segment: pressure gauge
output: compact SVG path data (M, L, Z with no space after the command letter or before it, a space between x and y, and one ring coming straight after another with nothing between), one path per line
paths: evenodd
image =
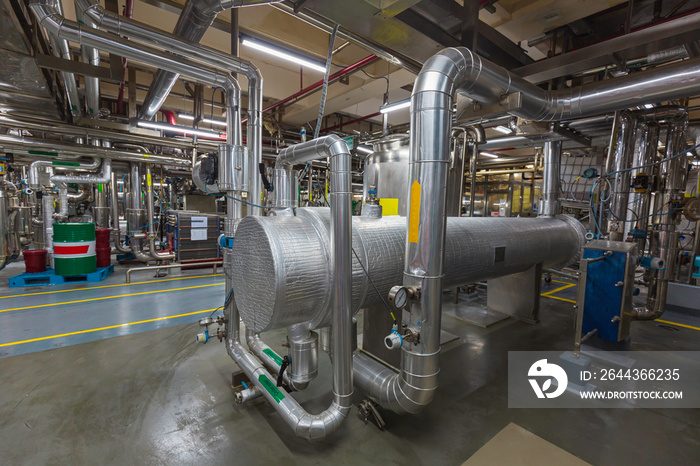
M411 296L410 290L404 286L399 285L392 287L388 295L389 302L398 310L400 310L406 307Z

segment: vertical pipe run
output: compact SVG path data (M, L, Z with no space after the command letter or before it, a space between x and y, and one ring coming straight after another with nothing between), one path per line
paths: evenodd
M632 317L636 320L654 320L660 317L665 311L669 280L675 279L675 274L678 244L678 235L675 224L677 204L682 200L687 174L687 168L688 158L683 155L679 157L673 157L686 149L685 141L688 122L688 114L684 113L675 118L669 125L667 135L665 161L659 167L661 193L656 196L661 204L660 208L654 210L660 213L654 219L655 224L652 239L651 256L662 258L663 266L658 270L650 270L652 276L649 282L646 306L633 308Z
M609 239L615 241L624 241L624 222L627 217L631 172L626 170L630 165L633 151L634 119L629 112L624 111L619 114L615 137L614 148L606 161L606 174L614 173L610 182L610 186L606 186L601 190L603 198L609 199L609 206L607 224L607 230L609 234Z
M543 163L544 167L542 195L542 205L539 216L546 217L555 217L559 212L560 171L562 142L560 141L549 141L544 144L544 158Z
M115 172L112 172L111 177L110 194L111 198L110 209L112 217L112 235L115 248L120 253L131 253L131 248L122 244L120 231L119 208L117 176ZM125 219L126 217L126 208L125 211Z
M641 175L648 175L651 184L652 175L656 172L656 167L648 165L654 162L657 156L658 140L660 127L657 123L640 120L636 123L632 163L633 167L645 167L632 170L630 175L632 180ZM635 235L639 253L643 254L646 250L647 239L646 235L649 222L649 216L651 196L651 186L644 192L631 192L629 202L632 209L632 225Z

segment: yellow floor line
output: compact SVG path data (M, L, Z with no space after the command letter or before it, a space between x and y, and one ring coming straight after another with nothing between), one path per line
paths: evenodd
M541 296L552 299L559 300L566 302L573 303L575 304L577 302L574 300L568 299L554 296L543 294Z
M569 284L577 284L576 282L572 282L557 280L552 279L552 280L549 281L554 283ZM544 278L543 279L544 281Z
M165 279L128 283L98 286L82 288L77 288L62 290L58 290L39 292L5 296L0 296L0 299L13 298L49 294L71 292L107 288L137 285L155 283L179 280L221 276L224 274L211 274L209 275L193 276L177 277Z
M222 283L218 283L171 289L158 290L135 293L103 297L92 298L81 300L45 304L23 307L0 310L0 313L14 311L48 307L63 305L68 304L72 304L95 301L120 298L134 296L144 295L148 294L161 293L184 290L208 287L222 285L224 285L223 281Z
M664 320L656 319L655 322L663 323L681 327L700 331L700 327L696 327L685 324L678 323Z
M541 294L544 296L550 297L547 295L553 294L560 291L576 286L576 284L570 283L550 291Z
M210 312L212 312L216 309L210 309L188 313L145 320L109 326L60 334L55 335L8 343L0 344L0 347L3 347L28 343L45 340L88 333L105 330L141 324L176 318L193 315Z

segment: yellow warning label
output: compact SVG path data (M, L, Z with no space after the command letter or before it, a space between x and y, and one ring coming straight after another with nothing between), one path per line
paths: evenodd
M147 176L147 184L150 188L152 185L152 178L150 173L148 173Z
M379 203L382 207L382 216L395 216L399 215L398 208L398 198L380 198Z
M411 188L409 216L409 222L408 241L411 243L418 243L419 233L420 216L421 194L421 186L417 180L412 183Z

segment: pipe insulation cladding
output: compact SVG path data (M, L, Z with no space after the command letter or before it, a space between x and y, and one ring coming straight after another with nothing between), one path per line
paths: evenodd
M237 230L233 250L234 297L246 327L257 333L302 323L311 330L331 324L331 304L332 272L330 262L330 212L328 208L298 208L295 215L287 213L268 217L247 217L242 220ZM443 286L447 288L521 272L540 262L547 266L567 263L577 257L584 243L585 227L571 217L561 215L554 218L478 218L456 217L447 219ZM353 217L352 234L353 247L383 297L403 278L406 219L402 217L387 217L379 219ZM354 254L352 260L352 292L353 312L380 303L381 299L369 282Z

